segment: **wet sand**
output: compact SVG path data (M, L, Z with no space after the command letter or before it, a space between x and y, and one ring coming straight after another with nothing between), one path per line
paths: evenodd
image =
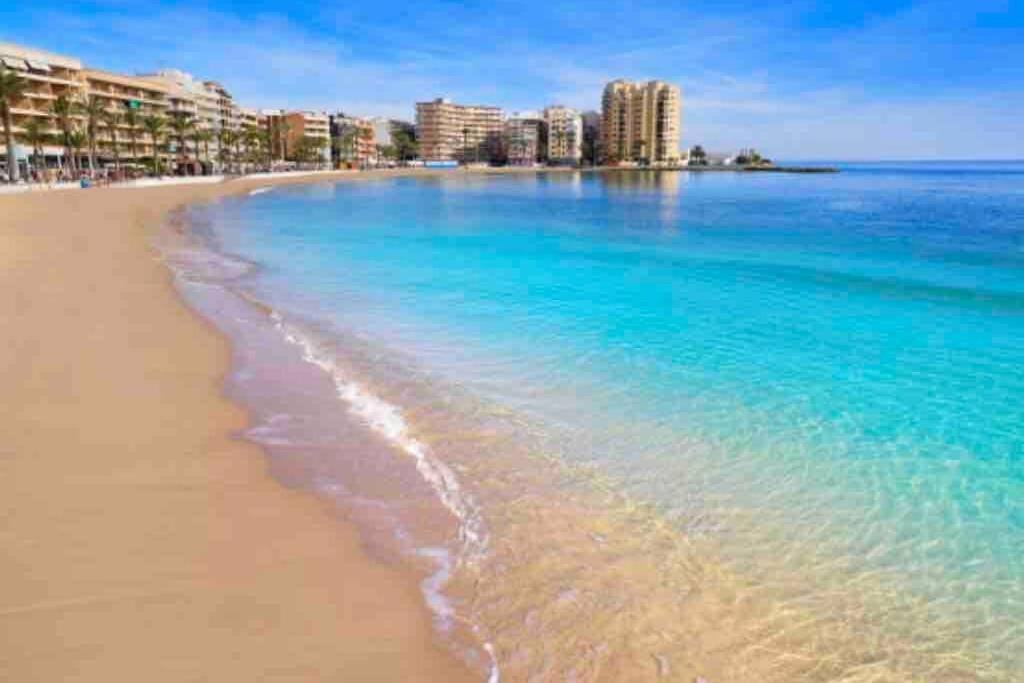
M231 437L248 423L244 412L221 395L231 353L223 336L180 303L167 270L150 247L150 231L177 205L297 179L262 179L213 185L34 193L0 198L0 502L0 681L358 680L363 681L466 681L480 678L438 644L414 574L406 568L369 559L353 526L316 497L284 488L268 476L263 453L256 445ZM378 174L338 174L365 179Z

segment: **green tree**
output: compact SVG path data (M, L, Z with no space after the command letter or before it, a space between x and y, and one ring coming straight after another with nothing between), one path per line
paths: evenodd
M8 178L12 182L18 181L19 170L15 155L13 128L13 115L12 110L18 101L23 98L29 87L28 81L16 73L0 65L0 116L3 124L6 149Z
M272 165L273 159L273 140L271 132L268 128L260 131L257 140L257 151L263 170L269 171Z
M104 110L102 119L110 137L112 149L115 161L115 169L120 170L120 157L119 148L118 129L123 120L123 116L119 111L113 110Z
M51 106L51 111L57 121L58 128L61 130L65 162L72 174L77 174L77 160L72 153L72 147L70 143L70 137L74 127L73 121L74 109L74 103L68 98L61 93L56 99Z
M284 116L279 116L271 119L270 131L272 148L272 154L279 160L285 160L291 152L288 148L288 137L292 127Z
M271 165L273 154L273 138L270 128L262 128L250 127L247 133L248 143L252 157L254 162L262 163L264 169L268 169Z
M90 171L95 173L97 162L97 149L98 131L106 111L106 106L103 99L96 95L91 95L86 99L75 104L78 114L85 118L85 133L88 146Z
M567 137L564 127L560 125L555 131L553 135L555 140L557 153L559 158L564 160L567 156L565 148L565 144Z
M183 112L177 112L171 118L169 123L176 148L176 156L179 164L183 161L188 161L188 155L187 140L191 134L194 128L194 123L191 115Z
M401 161L406 161L415 158L418 154L418 146L416 140L407 130L399 129L392 130L392 146L395 152L395 156Z
M364 128L360 128L358 135L360 142L360 150L372 146L374 135L373 129L368 127ZM360 161L368 161L366 158Z
M350 128L344 132L340 139L343 156L346 161L352 161L356 160L356 148L357 134L355 130Z
M80 157L82 149L87 145L87 134L77 128L72 128L68 134L68 144L73 157L76 161L74 165L76 171L80 171L80 165L77 161Z
M321 168L323 160L323 151L329 147L329 143L326 139L319 137L309 137L308 149L317 170Z
M126 129L126 134L129 140L131 153L133 161L138 160L137 147L138 136L141 125L141 121L137 109L128 109L123 116L123 123Z
M193 128L191 135L196 152L197 158L200 145L203 149L203 156L206 162L210 162L209 145L214 138L213 132L205 128Z
M689 159L691 165L707 165L707 157L705 151L701 145L696 145L690 150Z
M22 135L23 140L32 147L32 165L38 173L45 164L45 159L43 155L43 147L49 138L41 122L38 118L33 118L25 123Z
M257 164L259 160L263 129L247 123L241 130L236 141L236 145L240 143L244 146L246 161L253 164Z
M229 128L223 127L219 129L217 136L218 140L218 158L223 167L230 171L234 148L237 143L238 132Z
M158 115L151 115L144 118L142 122L143 126L149 135L152 143L154 173L159 176L161 171L160 151L161 141L163 137L167 120L163 117Z
M291 151L289 160L301 164L308 161L311 156L309 147L310 145L310 139L308 136L304 136L298 140Z

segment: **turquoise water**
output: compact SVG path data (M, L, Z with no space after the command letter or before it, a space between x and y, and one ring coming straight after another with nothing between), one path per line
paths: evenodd
M864 602L859 612L885 635L930 640L879 605L893 596L925 610L943 636L934 656L965 656L966 679L1011 680L1024 675L1024 305L1024 164L850 165L837 175L625 173L398 179L280 189L204 208L220 247L260 265L245 287L275 308L367 342L437 380L517 415L533 444L565 462L596 468L632 499L651 502L685 537L712 541L723 563L764 592L786 598L844 586ZM901 671L902 675L940 680L939 668Z

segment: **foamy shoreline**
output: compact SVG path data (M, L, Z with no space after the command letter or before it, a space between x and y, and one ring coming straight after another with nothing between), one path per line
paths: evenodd
M470 619L453 605L443 592L453 569L478 562L486 553L487 537L479 507L460 486L454 472L411 432L400 407L387 402L336 364L316 334L247 290L244 285L260 265L221 250L208 224L200 211L175 212L173 220L156 238L156 247L175 274L175 284L185 301L226 336L234 350L231 371L226 382L227 395L249 412L251 425L243 434L266 451L272 473L286 486L303 488L336 505L344 516L355 519L367 543L401 557L400 561L418 573L424 599L434 615L439 635L455 650L496 681L500 675L489 643L481 640ZM426 541L384 512L393 502L391 497L379 498L379 482L365 482L358 469L346 470L346 462L371 461L386 473L394 495L407 501L416 482L409 482L409 474L423 481L425 504L438 519L434 530L443 533ZM337 433L337 425L347 421L358 435ZM313 474L293 463L306 459L312 462ZM272 186L249 191L251 197L270 191Z
M201 185L26 194L0 197L0 316L8 322L0 362L4 378L0 392L6 447L3 497L8 507L0 530L6 562L0 573L0 613L4 614L0 677L6 680L181 680L195 677L234 680L315 680L354 676L362 680L474 680L479 678L436 644L415 576L367 558L354 528L312 497L285 489L269 478L259 449L231 437L248 419L218 391L231 354L224 339L183 305L149 245L150 232L174 207L281 184L429 173L421 171L328 174L240 179Z

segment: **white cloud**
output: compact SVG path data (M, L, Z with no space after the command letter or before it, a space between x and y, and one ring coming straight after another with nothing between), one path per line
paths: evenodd
M280 14L240 14L181 3L144 5L106 0L107 11L78 12L74 6L48 5L29 12L51 50L75 53L90 65L125 71L178 67L222 82L247 106L340 109L358 114L412 117L414 102L444 94L461 100L498 104L510 110L534 109L556 102L584 109L599 109L602 86L611 78L662 78L683 87L683 141L722 151L753 145L776 157L1024 157L1024 135L1014 114L1024 95L1009 85L997 94L973 85L894 88L851 77L909 59L899 37L924 31L952 0L932 0L897 15L869 17L861 27L844 29L816 42L787 26L786 7L730 16L698 15L669 5L637 2L626 5L573 0L532 8L529 21L514 21L523 12L517 2L498 0L488 14L460 4L404 6L393 16L371 5L318 7L316 19L299 22ZM1006 44L991 49L1014 50Z

